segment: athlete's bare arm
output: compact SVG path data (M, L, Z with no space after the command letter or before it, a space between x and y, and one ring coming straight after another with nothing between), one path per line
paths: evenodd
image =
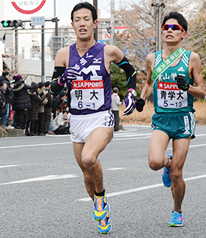
M153 83L151 78L154 66L155 57L155 53L151 53L153 54L149 54L146 59L146 63L147 77L146 82L142 90L141 97L141 98L145 100L149 97L153 90Z
M197 97L204 98L206 93L205 90L205 86L201 70L201 63L199 55L193 52L192 52L190 57L189 66L190 77L195 79L194 80L196 85L196 87L191 85L190 86L188 90L188 94L189 93L195 97Z
M69 59L69 47L64 47L66 48L63 48L59 50L58 51L55 58L55 67L66 67L66 68L68 67Z
M110 73L110 66L111 62L118 63L124 58L124 56L121 50L115 46L110 45L106 45L104 49L105 62L105 66L108 73Z

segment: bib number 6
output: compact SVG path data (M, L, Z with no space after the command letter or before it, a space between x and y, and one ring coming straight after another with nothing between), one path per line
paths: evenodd
M83 102L81 101L78 102L78 106L81 110L83 107Z

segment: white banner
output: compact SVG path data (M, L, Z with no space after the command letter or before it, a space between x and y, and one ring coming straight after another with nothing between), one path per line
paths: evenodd
M14 19L28 20L35 16L43 16L46 18L53 18L54 16L54 0L3 0L4 2L4 13L3 11L4 20L16 20Z

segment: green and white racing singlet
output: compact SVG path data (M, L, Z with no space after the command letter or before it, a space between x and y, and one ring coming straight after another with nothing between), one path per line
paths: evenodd
M193 104L194 98L191 94L178 88L176 79L174 78L178 75L183 75L186 79L189 84L193 85L194 80L189 77L189 60L191 51L185 51L182 56L179 63L175 66L171 67L171 66L166 69L163 73L159 75L154 83L153 88L153 96L154 102L155 112L160 113L164 113L185 112L194 112ZM154 69L156 68L163 62L162 57L162 51L155 52L155 62Z

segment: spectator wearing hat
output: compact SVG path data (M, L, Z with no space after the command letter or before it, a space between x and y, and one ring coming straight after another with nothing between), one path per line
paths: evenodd
M15 128L20 129L25 129L26 114L26 110L31 107L31 102L30 97L27 90L32 88L32 86L26 85L21 75L14 75L13 77L14 81L15 79L13 91L14 95L13 100L12 107L15 112Z
M119 89L116 87L113 88L112 101L111 108L112 112L114 115L114 131L119 131L119 124L120 118L119 120L119 115L120 105L123 103L120 101L120 97L118 95Z
M10 83L12 78L10 73L6 71L4 71L1 76L0 81L2 80L7 83L7 88L5 94L5 98L6 102L5 106L6 110L6 114L4 115L2 115L2 125L7 129L12 129L15 128L9 125L8 124L8 120L10 112L11 105L13 96L13 89L14 85Z
M50 91L50 81L46 81L44 85L45 87L45 91L47 91L47 93L46 97L48 100L46 104L45 103L44 112L44 134L46 134L50 131L49 130L51 120L52 106L52 99Z

